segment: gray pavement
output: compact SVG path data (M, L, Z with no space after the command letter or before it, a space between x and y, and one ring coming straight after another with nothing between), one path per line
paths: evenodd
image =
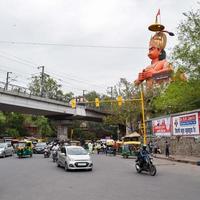
M179 162L183 163L187 163L200 166L200 157L194 156L178 155L171 155L168 157L164 156L166 155L160 154L154 154L154 156L155 158L164 159L166 160Z
M102 155L93 155L94 165L94 170L91 172L80 171L76 172L66 172L61 168L57 168L55 163L53 163L51 159L44 159L42 155L34 155L33 158L19 159L15 157L0 159L0 200L61 200L65 199L76 200L129 200L145 200L188 200L190 199L195 200L199 199L200 193L199 187L200 185L200 170L199 166L191 165L158 159L153 159L157 167L158 173L155 177L150 176L146 174L137 174L134 167L134 159L124 159L119 156L115 157Z

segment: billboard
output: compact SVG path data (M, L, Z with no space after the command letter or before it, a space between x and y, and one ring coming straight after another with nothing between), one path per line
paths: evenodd
M197 113L190 113L192 114L188 114L176 116L172 117L173 131L173 135L178 136L192 136L199 135L199 114Z
M164 136L168 137L171 136L171 122L170 124L171 118L169 117L163 117L165 118L161 118L153 120L152 119L152 124L153 134L156 136Z

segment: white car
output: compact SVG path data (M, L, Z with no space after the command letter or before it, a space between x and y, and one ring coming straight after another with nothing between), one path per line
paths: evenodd
M11 144L7 143L0 143L0 157L12 156L14 152L13 146L12 148Z
M57 166L60 167L60 166L65 168L65 171L71 170L84 169L89 170L91 171L93 167L93 163L91 158L89 154L83 147L77 146L63 146L62 148L61 146L61 151L58 152Z

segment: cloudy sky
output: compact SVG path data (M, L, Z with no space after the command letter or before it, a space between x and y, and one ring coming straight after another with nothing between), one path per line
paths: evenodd
M187 12L198 7L197 0L150 0L45 0L0 0L0 22L1 26L0 39L0 81L5 81L6 77L6 72L12 72L11 77L11 83L23 86L29 81L32 74L38 75L41 70L37 66L45 66L45 71L63 85L63 90L67 92L71 91L77 95L82 94L83 90L91 91L94 90L100 93L106 93L106 88L112 86L118 83L121 78L125 78L132 83L137 77L137 74L146 66L151 62L147 56L149 39L153 32L148 31L148 26L154 22L156 14L159 8L161 12L161 20L166 29L176 34L178 24L184 19L183 12ZM169 37L166 50L168 54L177 42L177 36Z

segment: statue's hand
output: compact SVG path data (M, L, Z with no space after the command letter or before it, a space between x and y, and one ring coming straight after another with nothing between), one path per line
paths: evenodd
M151 71L147 71L144 73L145 79L152 78L152 73L153 75L152 69Z
M141 72L143 73L139 73L138 78L139 81L141 82L145 80L145 72Z
M142 82L140 81L138 79L134 81L135 86L136 85L138 85Z

